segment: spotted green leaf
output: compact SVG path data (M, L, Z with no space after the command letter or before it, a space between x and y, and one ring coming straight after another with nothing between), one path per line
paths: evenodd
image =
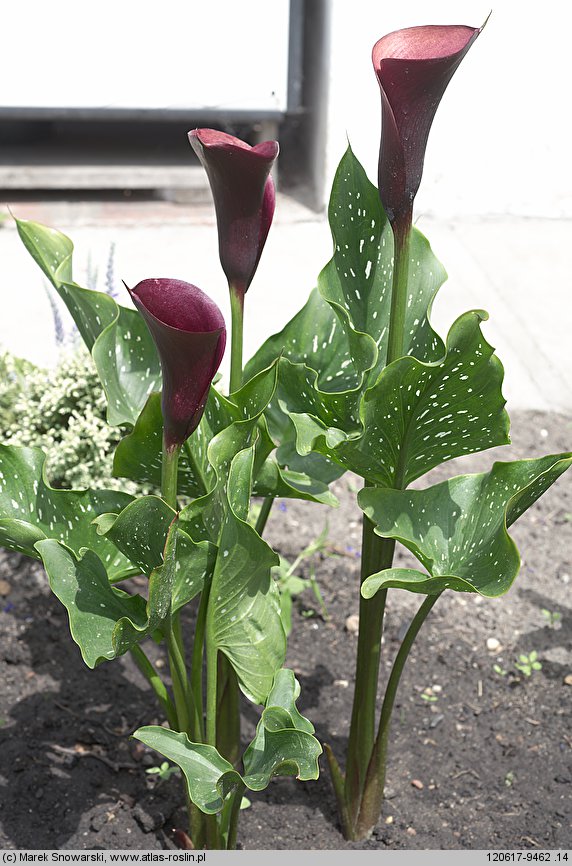
M195 542L210 541L218 550L210 587L207 621L207 632L211 643L226 655L236 672L241 689L251 699L261 703L265 700L276 672L283 664L286 648L285 636L280 617L278 593L270 570L278 563L278 557L247 521L251 497L258 442L261 432L258 422L267 402L252 403L243 420L233 422L218 433L207 446L207 458L215 476L214 486L207 494L194 500L180 512L180 526ZM271 398L273 390L269 389L266 394L267 400Z
M120 511L131 502L132 497L121 492L108 490L62 490L51 487L45 473L45 455L40 449L0 445L0 545L38 559L36 542L46 538L60 541L77 553L84 547L90 547L101 559L113 581L138 573L137 567L107 539L99 536L92 522L97 516L107 512Z
M266 413L271 433L280 444L278 455L282 463L293 453L296 436L289 415L311 415L323 427L337 428L348 436L360 436L360 403L364 391L377 380L386 360L393 260L393 237L375 186L371 183L349 147L335 175L329 207L329 216L334 245L334 256L319 275L317 291L312 292L306 305L279 334L266 341L246 367L246 376L252 375L278 355L282 356L277 394ZM428 317L433 297L447 276L422 234L414 229L411 236L410 291L406 322L405 353L427 363L438 361L443 355L443 343L430 327ZM339 468L332 476L332 462L328 457L305 451L290 468L304 471L325 483L341 474Z
M217 543L218 551L211 584L207 620L207 637L229 660L237 675L240 687L249 699L257 703L263 703L269 693L275 675L284 662L286 651L286 638L281 620L279 594L271 571L279 562L278 556L246 521L249 507L255 451L254 444L236 453L230 463L227 477L219 473L219 486L213 499L217 500L222 513L219 518Z
M366 488L358 494L359 505L375 526L375 532L384 537L395 538L411 550L425 569L425 573L409 569L388 569L365 579L361 592L367 599L383 587L397 587L423 593L435 593L447 588L458 591L475 592L488 597L496 597L506 593L516 577L520 566L520 558L515 543L506 530L572 465L572 452L530 460L495 463L489 473L459 476L423 490L400 490Z
M212 573L216 551L211 543L204 541L196 544L179 525L176 512L160 497L148 496L134 500L120 514L105 514L96 519L95 523L100 534L105 536L134 563L138 566L141 572L150 578L150 600L154 582L159 582L162 589L166 590L167 576L170 583L170 594L173 613L197 595L203 588L205 581ZM176 553L176 561L171 572L161 573L166 549Z
M148 621L145 600L139 596L132 596L110 585L107 572L100 558L91 550L83 549L78 556L65 545L53 539L45 539L36 543L36 547L45 567L51 589L68 611L71 635L79 647L84 661L88 667L93 668L105 660L110 660L124 653L147 633L146 625Z
M390 486L406 486L436 466L455 457L509 443L509 421L501 388L504 368L483 336L480 325L488 317L483 311L473 311L460 316L450 329L445 355L439 362L425 363L411 356L398 359L383 370L376 384L365 392L361 407L360 428L348 435L335 426L328 427L310 415L291 415L297 434L297 448L302 455L315 449L375 484Z
M262 401L271 399L275 387L276 365L259 374L230 399L219 393L216 388L211 387L204 414L198 428L185 443L180 456L178 489L181 496L199 497L210 491L216 483L215 474L207 456L207 446L218 433L234 422L248 420L252 414L258 418L260 436L257 445L257 461L255 469L254 495L306 499L335 506L339 503L326 484L303 473L283 469L272 453L275 447L267 431L265 422L257 410L259 404L255 400L255 392ZM161 396L154 392L149 398L132 431L119 443L114 456L114 475L159 487L161 478L162 431Z
M222 810L226 797L238 788L259 791L265 789L273 776L293 775L302 780L317 779L319 774L318 758L322 751L318 742L313 736L313 725L299 713L294 705L300 689L291 670L279 670L258 724L255 737L244 753L244 773L242 777L218 752L214 747L190 742L185 733L179 733L157 726L148 726L138 729L133 736L180 767L184 775L190 799L205 813L214 814Z
M360 373L369 371L369 383L373 382L386 363L393 265L393 234L382 206L377 188L371 182L349 146L335 174L329 205L329 218L334 244L334 255L318 277L318 288L322 297L333 309L346 333L350 355ZM415 228L410 238L409 295L405 325L405 352L426 361L439 359L443 353L443 343L431 328L428 319L428 312L436 292L446 278L444 269L432 254L429 243ZM317 341L318 364L323 335L317 334ZM341 368L338 375L343 376Z
M161 377L159 359L152 339L140 314L135 310L120 306L107 294L83 288L72 281L73 242L63 234L40 224L24 220L16 220L17 229L25 247L62 298L93 358L108 401L108 422L113 425L134 424L151 392L161 388Z

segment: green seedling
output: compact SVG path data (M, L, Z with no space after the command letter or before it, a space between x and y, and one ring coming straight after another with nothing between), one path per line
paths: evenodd
M438 701L438 697L433 691L431 687L427 687L421 694L421 699L429 703L434 703Z
M553 627L561 621L562 617L561 613L557 611L551 611L547 609L541 609L542 614L547 621L549 626Z
M542 665L538 660L538 654L536 651L532 651L528 654L520 654L518 662L515 662L515 668L521 672L525 677L530 677L534 671L538 671L542 669Z
M494 672L498 674L499 676L504 677L507 675L508 671L500 666L499 664L494 664L493 667Z
M151 767L145 770L146 774L158 776L159 782L166 782L171 776L180 772L179 767L173 766L166 761L164 761L158 766Z

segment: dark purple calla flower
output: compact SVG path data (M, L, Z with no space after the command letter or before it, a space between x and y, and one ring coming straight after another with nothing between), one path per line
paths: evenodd
M266 141L253 147L235 137L213 129L196 129L188 133L190 142L207 173L214 200L218 227L220 260L231 289L243 297L253 279L272 222L275 205L275 191L270 172L280 149L277 141Z
M142 280L132 290L127 287L135 305L145 320L156 345L161 362L163 382L162 397L165 443L169 451L183 444L198 425L202 416L210 385L223 357L226 340L225 322L217 305L203 292L193 285L180 280L164 278Z
M443 26L431 25L408 28L390 33L379 40L373 48L372 59L381 92L382 106L382 134L379 161L379 186L381 199L389 219L393 223L410 222L413 201L420 184L428 135L437 108L447 86L459 64L482 29L458 25Z

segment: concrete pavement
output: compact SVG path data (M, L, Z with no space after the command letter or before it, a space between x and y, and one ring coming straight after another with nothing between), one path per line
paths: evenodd
M432 319L442 336L457 315L470 308L485 308L491 317L484 327L485 336L497 349L506 371L504 392L510 408L532 408L572 413L572 289L568 252L572 230L570 221L506 217L462 219L446 222L421 216L416 222L449 272L449 279L437 298ZM115 244L115 279L133 284L149 276L174 276L195 283L214 297L229 320L227 289L218 260L216 228L213 209L207 205L190 206L162 201L87 201L68 202L48 201L14 201L11 207L17 216L42 222L68 233L76 246L74 278L85 285L88 262L99 270L99 288L103 289L110 244ZM247 297L245 356L250 356L267 335L280 329L303 303L320 270L331 255L331 238L326 220L283 194L278 201L276 217L258 272ZM0 345L39 364L52 365L57 357L50 310L42 276L22 246L10 220L0 231L0 258L2 313L0 320Z

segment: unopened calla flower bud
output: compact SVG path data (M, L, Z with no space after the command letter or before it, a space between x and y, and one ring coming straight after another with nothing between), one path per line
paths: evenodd
M211 383L223 357L226 339L225 323L221 312L213 300L195 286L180 280L164 278L144 280L128 290L135 305L145 320L157 348L161 364L163 381L162 398L165 443L169 451L183 444L198 425L202 416Z

